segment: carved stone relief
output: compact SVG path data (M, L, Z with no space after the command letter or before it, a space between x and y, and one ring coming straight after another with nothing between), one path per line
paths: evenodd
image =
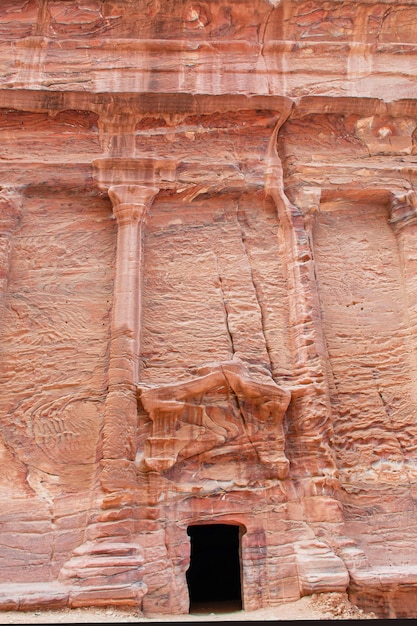
M271 475L282 479L287 476L289 464L284 452L285 442L282 421L291 398L291 393L277 385L271 379L270 383L259 382L251 378L247 370L238 361L230 361L199 368L193 380L150 388L138 384L138 397L152 421L152 432L145 445L145 464L149 469L161 472L170 468L176 463L224 444L239 437L247 437L257 453L260 461L269 468Z

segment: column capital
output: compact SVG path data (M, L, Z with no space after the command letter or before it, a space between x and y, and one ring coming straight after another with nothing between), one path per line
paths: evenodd
M305 228L309 234L313 227L317 215L320 209L321 193L321 188L315 187L302 187L295 192L292 198L294 206L301 212L303 216Z
M159 191L159 188L142 185L112 185L108 190L108 194L113 206L113 212L117 220L119 225L129 224L136 221L140 221L143 216L150 207L155 197Z
M391 204L390 208L391 216L389 222L391 224L397 229L401 229L407 225L417 223L417 194L413 189L406 192L391 192Z

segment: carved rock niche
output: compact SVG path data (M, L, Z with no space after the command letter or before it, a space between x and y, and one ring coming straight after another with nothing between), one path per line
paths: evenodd
M195 377L189 380L152 387L138 385L138 398L152 422L151 434L145 442L143 460L144 466L149 470L165 472L181 461L216 450L217 456L221 447L224 455L236 456L245 453L246 448L252 448L270 476L283 480L288 474L289 463L284 452L285 443L282 422L291 397L291 393L272 382L268 383L255 381L243 365L236 360L212 364L198 369Z

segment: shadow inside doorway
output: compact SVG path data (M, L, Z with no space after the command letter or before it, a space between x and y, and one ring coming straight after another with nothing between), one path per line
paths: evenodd
M217 524L190 526L188 532L191 542L191 553L190 566L187 572L187 581L190 599L190 613L224 613L242 610L240 551L240 527L235 525Z

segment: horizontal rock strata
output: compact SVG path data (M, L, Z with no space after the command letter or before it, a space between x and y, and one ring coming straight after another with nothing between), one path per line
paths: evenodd
M193 526L234 526L239 547L241 605L247 612L316 593L348 591L353 602L383 618L416 617L415 547L417 351L417 198L416 1L400 1L208 0L10 0L0 3L0 454L0 609L117 604L135 606L146 614L188 614L194 593L190 581Z

